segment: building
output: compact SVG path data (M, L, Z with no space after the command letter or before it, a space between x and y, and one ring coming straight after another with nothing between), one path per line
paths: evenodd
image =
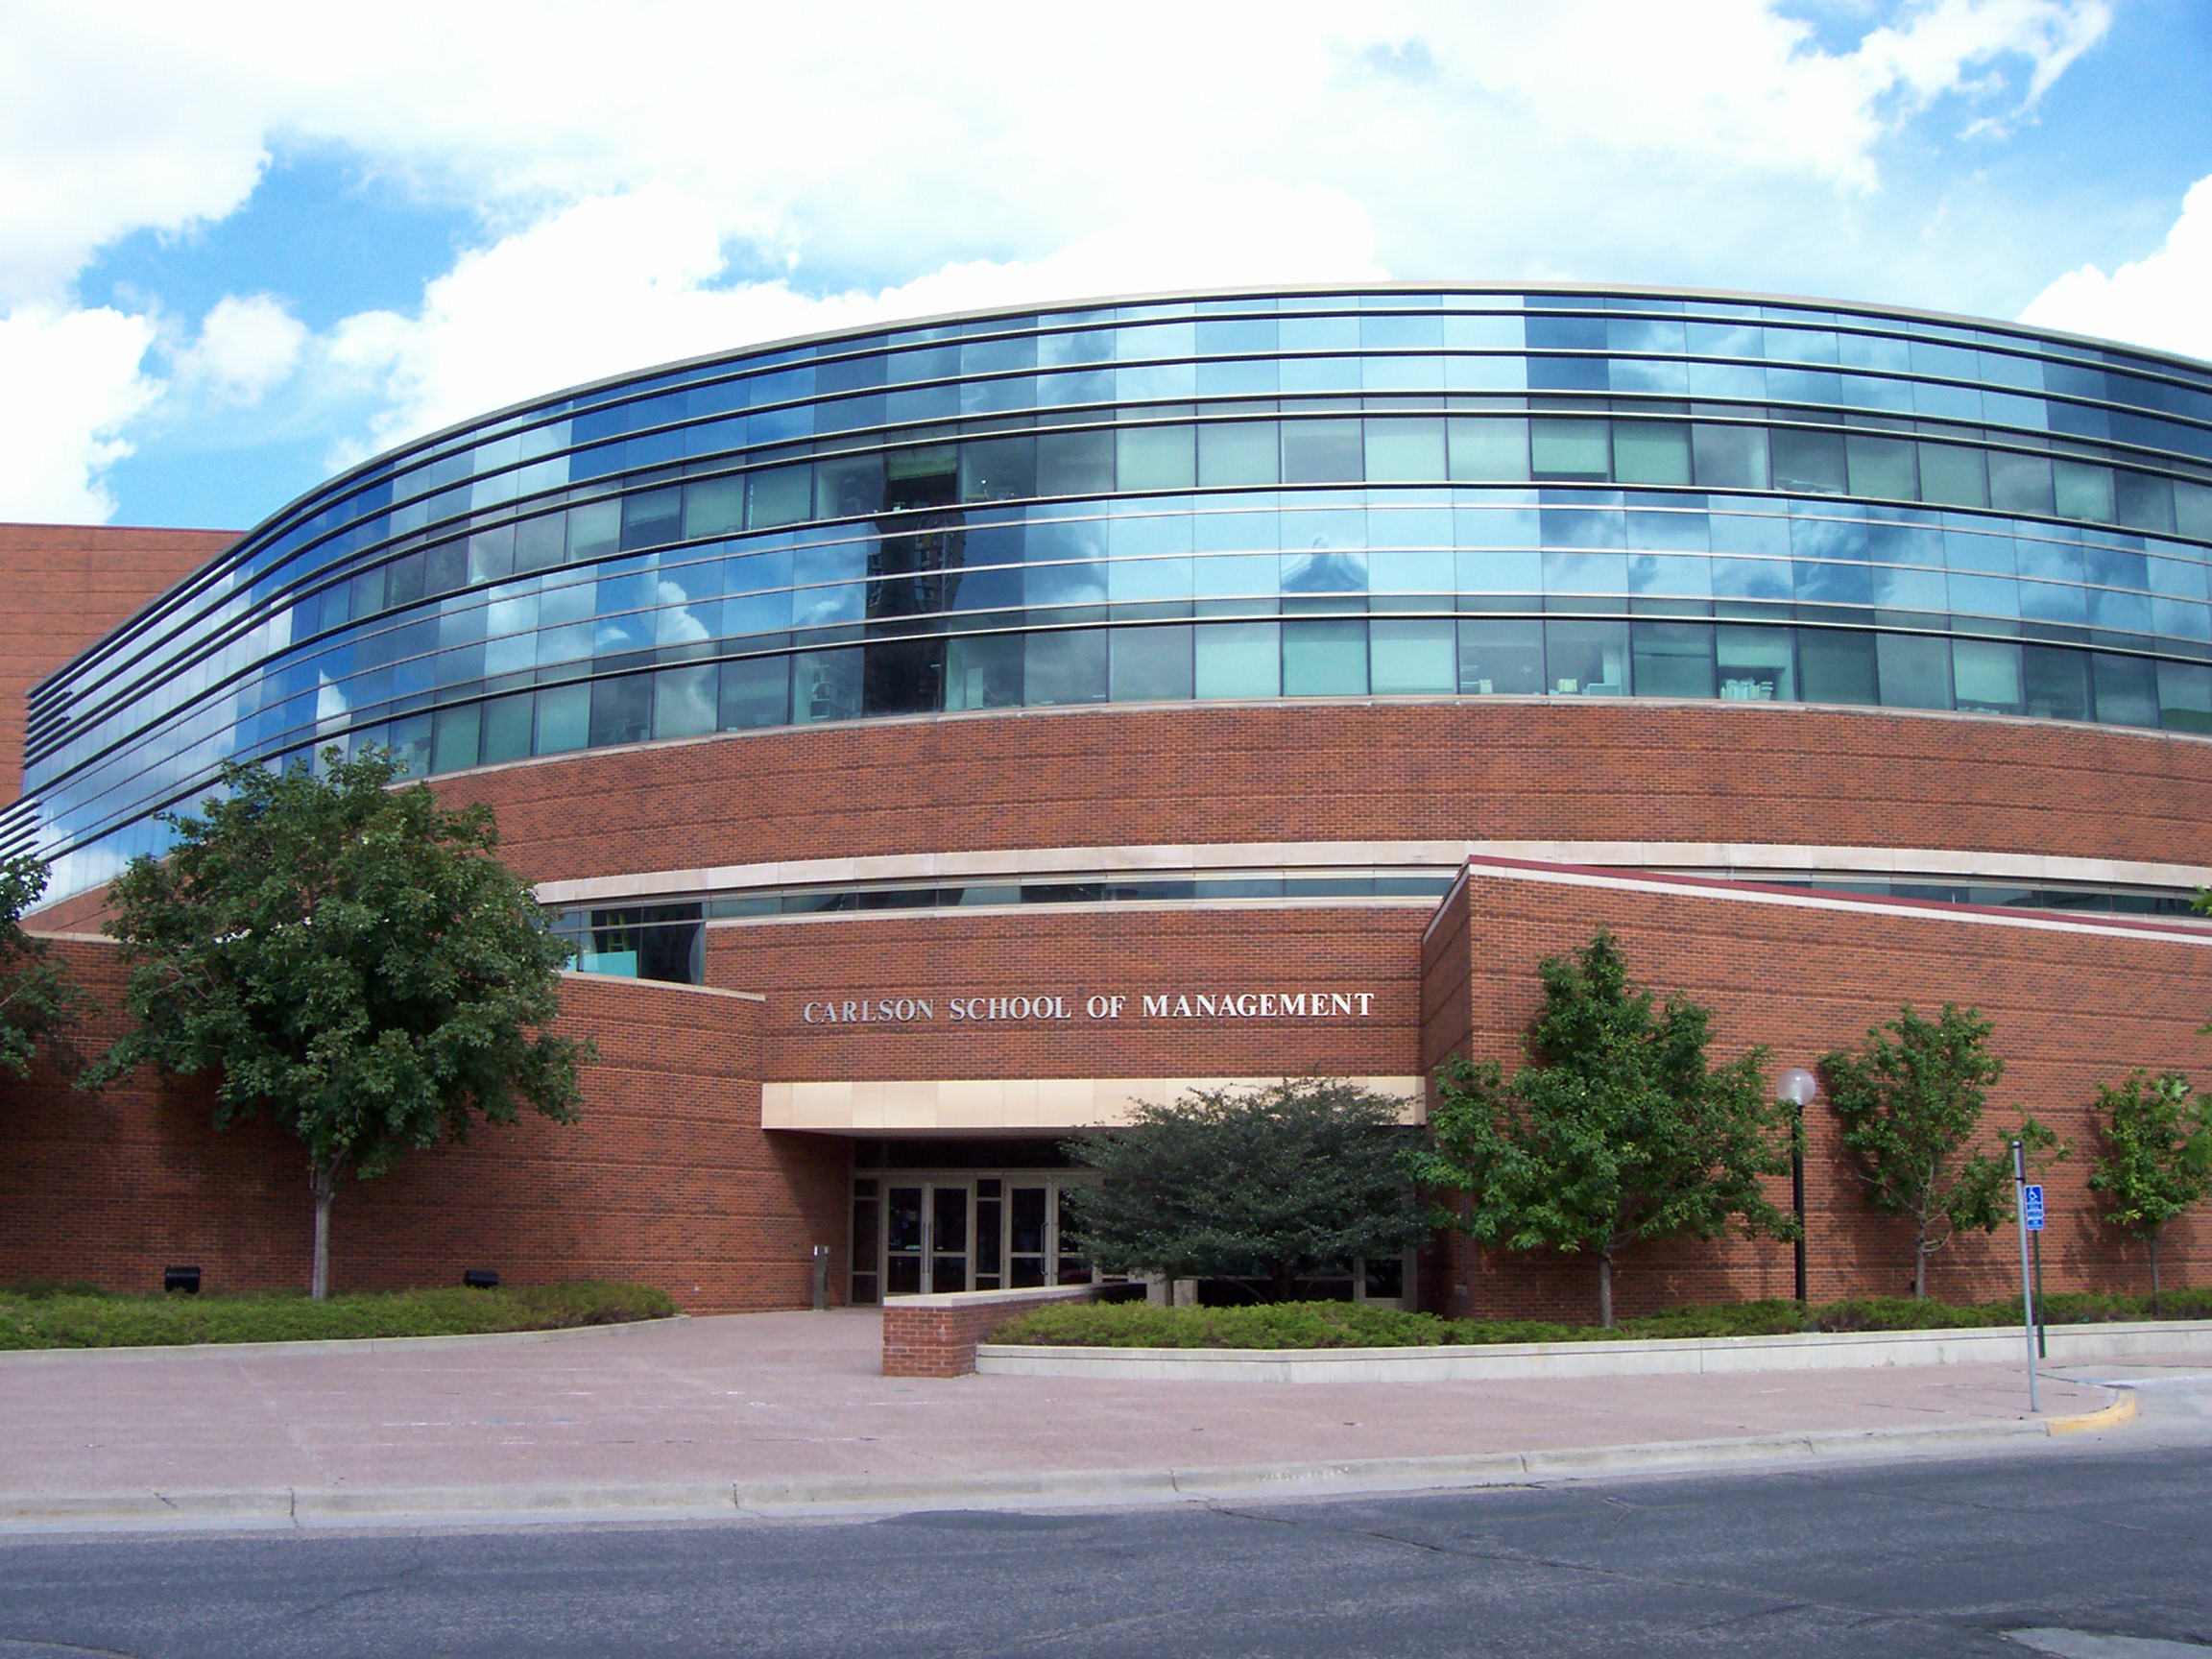
M2203 1067L2212 935L2189 917L2212 799L2212 367L2005 325L1824 302L1654 291L1398 287L1166 297L845 333L651 370L488 416L359 467L281 511L42 678L27 697L23 787L4 837L54 860L48 927L90 926L103 886L228 759L387 743L455 800L481 801L583 954L568 1014L611 1050L583 1127L517 1127L347 1194L338 1207L340 1284L449 1280L467 1262L522 1277L622 1273L712 1310L804 1301L812 1248L830 1245L839 1296L1034 1282L1081 1269L1056 1237L1061 1137L1199 1079L1354 1075L1407 1093L1455 1047L1506 1055L1536 1004L1535 961L1614 926L1641 978L1714 1004L1724 1049L1765 1041L1786 1066L1853 1043L1904 1001L1982 1005L2011 1067L1994 1118L2024 1103L2076 1144L2053 1181L2052 1266L2062 1284L2140 1275L2084 1194L2093 1088L2133 1066ZM145 1277L167 1256L206 1257L233 1281L293 1278L307 1217L280 1145L211 1146L189 1094L149 1083L95 1134L54 1104L0 1135L0 1264ZM1900 1289L1910 1240L1860 1203L1814 1111L1814 1294ZM1623 1307L1790 1288L1788 1248L1740 1243L1651 1248L1623 1265ZM1579 1268L1437 1248L1417 1293L1442 1310L1583 1309ZM1962 1239L1937 1261L1939 1294L1995 1291L2010 1244ZM4 532L16 592L46 580L36 532ZM2207 1267L2212 1229L2191 1222L2167 1243L2176 1279ZM1397 1263L1364 1263L1362 1293L1414 1294Z

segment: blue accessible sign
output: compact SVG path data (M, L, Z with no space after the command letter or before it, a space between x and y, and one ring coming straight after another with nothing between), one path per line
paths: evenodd
M2025 1227L2030 1231L2043 1231L2045 1218L2044 1190L2040 1184L2023 1185L2021 1191L2022 1211Z

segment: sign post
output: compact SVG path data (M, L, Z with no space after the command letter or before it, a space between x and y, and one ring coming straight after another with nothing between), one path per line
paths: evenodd
M2016 1212L2019 1227L2021 1275L2031 1414L2040 1414L2037 1394L2037 1347L2030 1256L2029 1193L2033 1193L2034 1226L2040 1230L2042 1218L2042 1194L2040 1186L2031 1187L2026 1183L2023 1143L2015 1139L2011 1143L2015 1179Z
M2033 1302L2037 1353L2039 1359L2048 1358L2045 1314L2041 1287L2040 1256L2040 1237L2045 1225L2043 1188L2040 1184L2027 1184L2023 1189L2024 1220L2031 1236L2032 1253L2032 1291Z

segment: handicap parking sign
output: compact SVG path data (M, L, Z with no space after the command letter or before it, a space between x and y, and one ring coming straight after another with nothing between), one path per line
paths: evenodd
M2026 1228L2031 1231L2043 1231L2045 1217L2043 1187L2039 1184L2023 1185L2021 1190L2023 1217Z

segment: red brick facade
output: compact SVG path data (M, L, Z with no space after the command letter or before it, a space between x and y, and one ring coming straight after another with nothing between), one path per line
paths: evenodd
M884 1306L881 1366L883 1376L950 1378L974 1372L977 1346L1002 1325L1029 1308L1061 1302L1089 1300L1094 1292L1091 1286L1046 1288L1028 1292L988 1292L893 1300Z

